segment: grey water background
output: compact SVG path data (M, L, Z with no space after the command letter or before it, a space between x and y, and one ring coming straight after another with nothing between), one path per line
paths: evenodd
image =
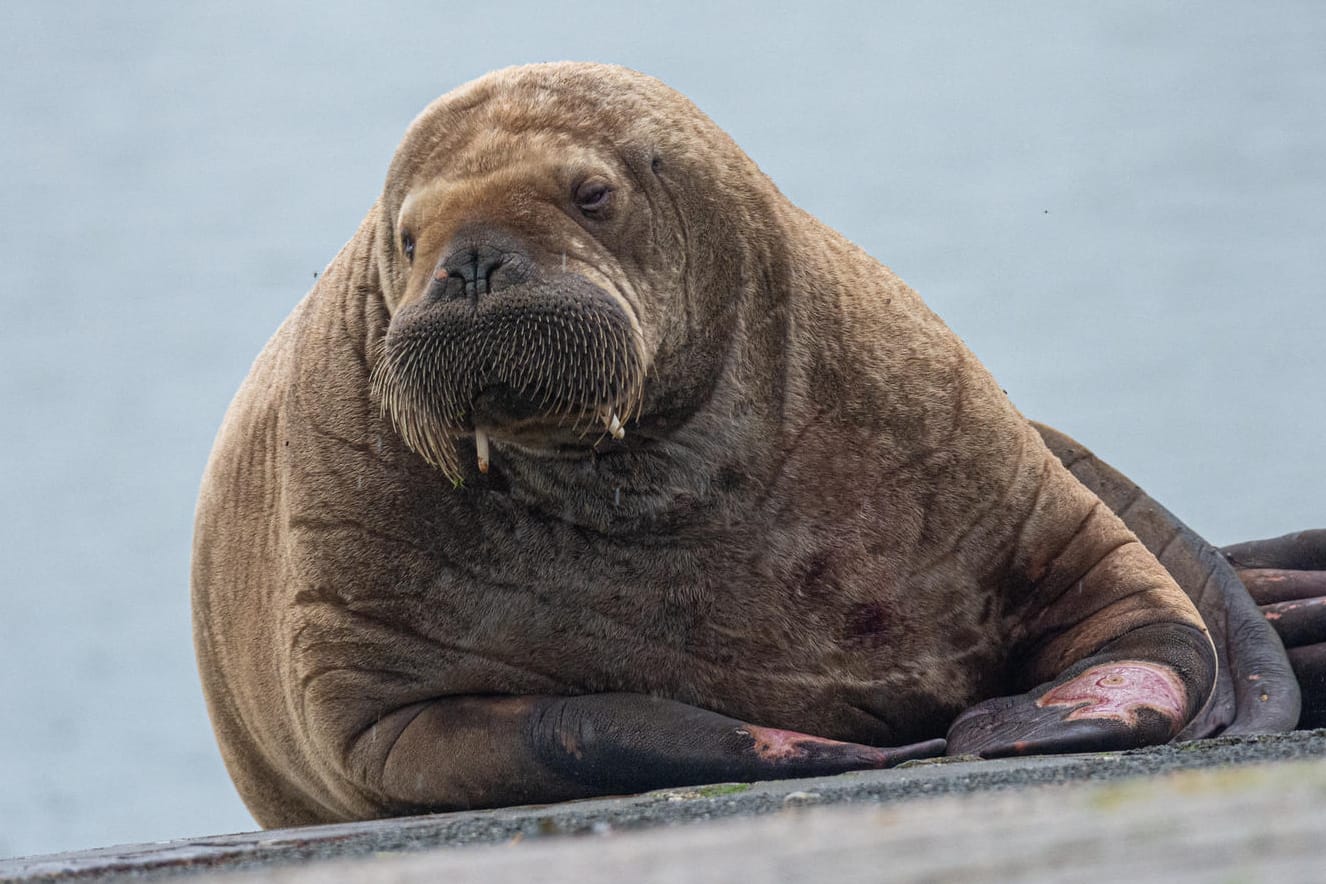
M616 61L659 76L691 97L733 135L791 197L896 269L967 340L1023 410L1084 440L1218 543L1326 523L1326 3L679 3L484 2L360 4L10 2L0 5L0 679L0 856L251 829L212 743L193 664L188 617L188 561L194 493L217 425L252 358L372 204L394 147L412 116L440 92L504 64L568 58Z

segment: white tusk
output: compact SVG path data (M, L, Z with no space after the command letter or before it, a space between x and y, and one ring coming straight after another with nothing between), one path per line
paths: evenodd
M625 431L616 412L609 407L605 407L599 414L608 432L612 437L619 440L624 438Z
M486 432L476 427L475 432L475 439L478 469L482 474L487 474L489 469L489 440Z

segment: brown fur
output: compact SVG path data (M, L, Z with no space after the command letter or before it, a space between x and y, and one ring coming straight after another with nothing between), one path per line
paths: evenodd
M194 564L195 634L204 687L224 757L243 797L263 825L351 819L393 811L393 798L360 751L387 713L439 695L633 693L665 696L759 724L878 745L939 735L964 707L1044 682L1124 633L1150 623L1202 623L1187 598L1116 517L1063 468L964 345L888 269L790 203L727 136L683 97L639 73L593 65L551 65L500 71L446 95L416 119L392 163L383 194L357 232L258 359L221 427L199 501ZM557 458L540 451L542 426L493 435L493 474L475 471L473 438L453 428L454 463L430 463L406 446L370 386L391 320L423 296L434 264L459 231L474 223L511 230L533 243L543 264L559 254L630 313L647 377L625 443ZM588 224L565 205L575 178L590 172L609 175L620 195L608 224ZM418 241L412 265L400 250L403 223Z

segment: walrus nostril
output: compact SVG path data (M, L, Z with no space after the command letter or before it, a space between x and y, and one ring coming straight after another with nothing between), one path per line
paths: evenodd
M471 245L456 249L439 263L434 273L434 278L440 285L439 295L448 299L464 297L473 300L488 294L496 288L502 288L502 279L494 280L495 273L511 260L511 254L488 245Z

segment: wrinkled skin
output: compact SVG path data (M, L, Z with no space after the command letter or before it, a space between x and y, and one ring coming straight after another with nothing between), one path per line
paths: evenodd
M1212 699L1178 737L1185 740L1214 736L1281 732L1295 727L1315 727L1326 690L1320 662L1313 647L1326 640L1326 621L1317 620L1291 643L1288 658L1280 638L1254 600L1277 601L1255 583L1259 574L1299 600L1326 596L1326 532L1316 531L1216 550L1138 487L1076 441L1045 425L1036 425L1049 447L1073 474L1113 509L1174 577L1198 608L1216 643L1221 665ZM1289 572L1247 570L1237 567L1239 550L1250 563L1276 561L1296 570ZM984 747L981 755L1014 754L1006 747ZM1300 686L1302 690L1302 717L1300 721ZM1244 583L1255 591L1251 598Z
M1027 422L959 340L885 267L791 204L711 120L662 84L617 67L553 64L502 71L443 96L411 125L369 217L262 353L224 420L199 496L193 569L195 639L208 707L228 769L257 820L271 826L558 800L703 782L830 774L934 755L1123 749L1193 735L1293 727L1300 696L1282 646L1223 558L1077 443ZM1294 587L1319 586L1316 558L1284 555L1235 561L1250 582L1271 562L1299 572ZM1314 634L1297 608L1272 608L1273 621L1307 647L1294 665L1312 677Z

